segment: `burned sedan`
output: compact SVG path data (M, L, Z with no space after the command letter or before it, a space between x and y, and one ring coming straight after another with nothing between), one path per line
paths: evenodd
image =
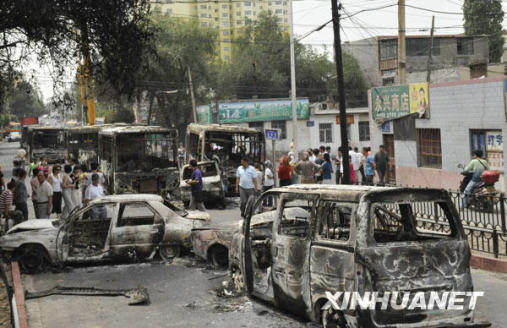
M431 189L391 188L347 186L294 185L265 192L260 198L251 202L240 232L233 237L229 259L234 282L240 287L244 284L249 294L311 320L321 322L325 327L489 327L489 323L473 323L474 296L469 264L471 254L459 216L447 192L443 190ZM461 306L452 310L444 307L450 292L462 293ZM351 300L367 297L376 294L374 301L359 306ZM406 307L415 300L427 302L428 306ZM435 296L444 301L430 308L430 302ZM277 199L272 207L265 206L269 197ZM390 301L382 302L386 296Z
M113 261L126 261L151 259L157 254L163 259L167 260L179 255L182 248L190 248L191 244L190 236L192 228L202 226L202 221L210 221L206 212L187 213L185 218L164 205L163 200L160 196L144 194L106 196L92 201L87 205L75 210L65 220L30 220L15 226L0 238L0 248L3 253L17 259L25 272L37 272L47 263L51 264L94 263Z

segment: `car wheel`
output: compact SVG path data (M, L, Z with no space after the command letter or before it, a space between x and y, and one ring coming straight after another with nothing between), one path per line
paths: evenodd
M238 267L233 267L231 271L231 276L233 285L236 291L239 292L243 290L245 288L244 279L242 272Z
M212 263L215 268L227 268L228 266L228 249L225 247L221 245L214 245L210 251L210 258Z
M346 322L341 312L334 310L331 306L331 308L322 311L322 324L323 328L345 328L347 327Z
M19 253L17 257L20 265L23 272L33 274L42 272L46 263L46 253L40 246L34 245L27 245L19 250Z
M169 261L180 255L181 251L180 246L178 245L173 245L169 246L162 246L159 248L159 252L158 252L161 259L165 261Z

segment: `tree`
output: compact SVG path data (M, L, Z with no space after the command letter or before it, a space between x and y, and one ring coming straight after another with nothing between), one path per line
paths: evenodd
M36 89L29 83L25 81L20 81L15 84L12 90L7 97L7 101L9 113L16 116L19 121L22 117L36 116L40 116L46 113L43 103Z
M260 98L288 98L290 89L290 61L289 34L282 31L277 19L271 12L262 12L255 23L250 22L243 34L233 43L233 57L231 62L223 64L219 76L221 96L248 99L256 96ZM309 97L311 101L324 101L330 96L336 100L336 67L334 62L330 61L328 52L318 53L310 47L297 42L295 44L296 64L296 77L297 95L301 97ZM344 53L344 62L345 86L347 104L351 106L364 106L367 102L367 85L357 62L350 54Z
M502 25L504 14L500 0L465 0L463 6L465 35L487 35L489 40L489 62L499 62L503 54L503 47L504 41L502 33Z
M18 66L30 59L31 54L36 55L40 63L52 63L55 70L55 81L59 80L67 66L75 65L79 54L90 52L93 75L100 80L106 81L120 93L131 94L135 87L135 81L131 73L141 68L139 59L143 51L151 47L152 31L149 24L149 0L117 0L105 1L83 0L79 1L69 0L40 1L20 0L3 0L0 5L0 81L0 102L2 98L2 81L11 79L9 75Z

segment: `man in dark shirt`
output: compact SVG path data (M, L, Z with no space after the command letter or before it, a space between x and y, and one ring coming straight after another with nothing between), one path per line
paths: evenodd
M206 210L203 203L202 186L202 174L199 168L198 168L196 160L190 160L190 166L193 171L189 180L185 182L191 186L191 199L189 207L191 210L197 209L201 211L205 211Z
M379 151L376 153L374 158L375 166L377 172L379 177L379 181L378 185L382 185L381 186L385 185L385 177L389 160L389 157L383 145L379 145Z

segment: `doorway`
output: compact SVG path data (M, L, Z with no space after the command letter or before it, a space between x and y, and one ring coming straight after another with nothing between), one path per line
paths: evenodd
M388 164L386 181L390 184L395 184L396 182L396 169L394 141L394 135L389 135L385 134L384 136L383 134L383 143L385 147L385 149L389 156L389 160Z

